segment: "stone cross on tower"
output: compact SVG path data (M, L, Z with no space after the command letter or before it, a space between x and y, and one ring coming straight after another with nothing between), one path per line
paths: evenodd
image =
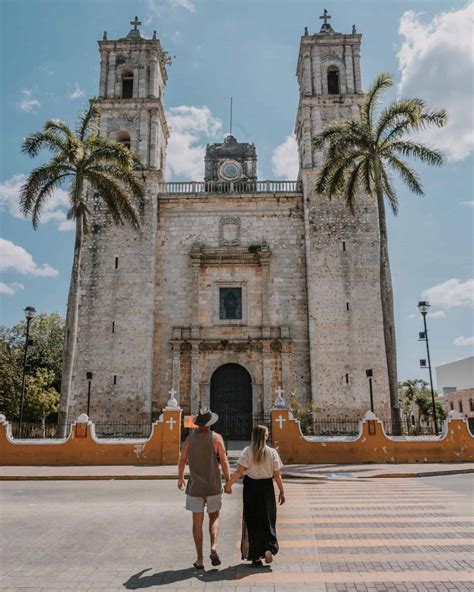
M332 18L328 13L327 9L324 9L324 11L323 15L318 18L325 20L324 21L324 25L326 25L328 24L327 21ZM131 24L133 24L132 22Z
M321 28L321 33L330 33L334 32L331 25L327 21L332 18L329 14L326 8L324 11L323 15L318 18L322 19L324 22Z
M134 26L134 30L138 30L138 25L139 25L143 24L139 20L137 16L134 17L136 18L132 21L130 21L130 24Z

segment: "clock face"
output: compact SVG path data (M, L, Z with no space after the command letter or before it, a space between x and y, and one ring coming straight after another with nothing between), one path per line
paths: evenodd
M231 160L227 160L221 165L220 170L220 177L224 180L229 181L233 181L239 179L242 175L242 169L240 164L236 161Z

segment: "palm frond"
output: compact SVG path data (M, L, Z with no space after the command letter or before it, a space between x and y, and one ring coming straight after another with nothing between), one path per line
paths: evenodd
M427 146L422 143L406 140L404 141L397 141L389 143L384 149L382 153L391 153L396 152L405 157L418 158L421 162L435 166L441 166L445 160L444 154L438 150Z
M360 160L354 167L350 173L346 186L345 195L346 202L348 205L352 214L356 213L355 212L355 198L357 190L361 180L361 174L363 167L365 163L365 160Z
M381 166L381 173L383 184L383 190L386 197L388 201L394 215L398 215L398 198L392 184L392 181L388 172L385 167Z
M77 123L76 129L78 137L81 142L90 136L97 136L99 132L100 120L100 113L94 102L91 101L89 107L82 112Z
M408 164L397 157L393 153L388 155L384 155L384 159L388 162L393 170L398 173L401 178L407 185L412 192L418 195L424 195L423 189L419 177L414 170L409 167Z
M62 181L72 174L67 167L47 163L32 171L23 185L20 191L19 208L22 213L26 216L32 211L39 196L45 185L58 180Z
M105 203L108 211L116 224L123 224L125 219L137 230L140 226L140 220L136 209L129 198L127 191L111 176L108 176L102 171L88 169L85 175L88 181L93 188L98 191L99 195Z
M45 122L43 129L45 132L50 131L61 134L63 135L66 142L72 142L75 140L74 135L72 131L68 125L64 122L60 120L56 119L50 119Z
M375 109L376 109L382 92L393 85L393 79L390 73L381 73L377 78L369 90L361 110L362 122L368 129L373 130L373 121Z
M375 132L376 142L380 139L383 133L387 131L390 127L394 127L403 122L408 122L414 125L419 119L425 106L424 102L420 99L402 99L393 102L384 109L379 118Z
M52 130L45 131L47 132L42 131L31 134L23 140L21 149L22 153L34 158L43 148L47 149L52 153L57 154L67 149L67 143L57 133Z

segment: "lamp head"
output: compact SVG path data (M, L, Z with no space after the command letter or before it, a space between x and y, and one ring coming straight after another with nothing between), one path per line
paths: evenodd
M27 319L31 319L33 318L36 311L34 307L28 306L24 309L25 318Z
M366 376L369 378L373 377L373 370L371 369L367 369L366 372Z
M428 313L430 306L429 302L427 301L420 301L418 304L418 306L419 310L422 315L426 315Z
M93 373L89 371L87 372L86 373L86 379L90 381L93 377Z

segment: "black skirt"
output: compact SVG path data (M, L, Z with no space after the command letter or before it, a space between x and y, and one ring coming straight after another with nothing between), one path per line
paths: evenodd
M276 522L277 512L274 488L272 478L266 479L252 479L246 475L243 481L243 516L241 550L242 558L254 561L264 557L265 551L270 550L273 555L277 555L279 548L276 533Z

